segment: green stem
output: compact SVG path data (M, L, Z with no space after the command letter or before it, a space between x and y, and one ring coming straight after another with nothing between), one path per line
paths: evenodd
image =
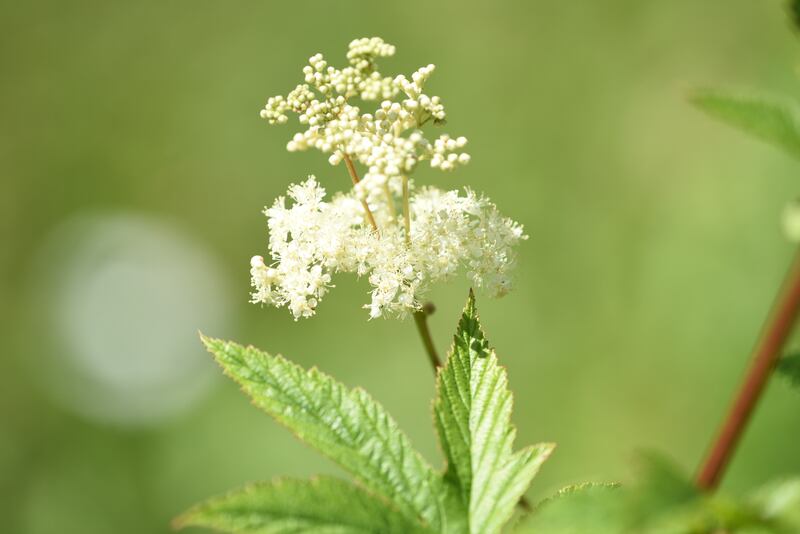
M432 303L426 303L421 310L414 312L413 315L418 332L422 341L430 362L435 374L442 364L434 345L427 321L427 317L436 311Z
M410 218L409 195L408 177L404 174L402 178L403 212L405 227L405 239L406 245L410 245L411 241L411 237L410 233L411 227Z

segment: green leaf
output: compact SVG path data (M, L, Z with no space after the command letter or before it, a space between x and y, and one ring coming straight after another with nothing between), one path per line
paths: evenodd
M794 352L783 357L779 360L777 370L782 375L794 385L800 388L800 352Z
M624 489L622 493L625 498L625 532L649 533L658 534L666 533L759 532L774 532L765 528L771 527L761 516L756 508L747 503L728 497L721 493L708 494L699 491L688 477L665 458L652 454L641 456L638 481L632 486Z
M446 509L441 478L412 447L409 441L383 407L360 388L350 389L314 368L306 370L280 356L273 356L252 347L244 347L235 343L204 337L203 342L227 374L237 382L256 405L292 431L302 440L349 471L369 489L391 501L400 511L410 517L421 518L436 531L444 528Z
M664 458L650 454L641 458L639 476L634 484L627 486L594 485L589 484L563 490L555 496L540 503L517 531L521 534L580 534L588 531L594 534L664 534L671 533L678 534L724 532L747 534L795 534L800 531L800 478L789 479L767 485L746 499L733 499L721 493L708 494L698 491L689 479Z
M434 407L438 433L448 463L445 479L455 489L467 514L469 532L485 534L499 532L542 464L553 449L553 444L542 444L525 448L515 453L512 449L516 432L510 421L513 399L507 385L507 376L487 342L481 329L475 307L474 295L471 291L461 318L447 362L437 377L438 396Z
M197 526L216 529L224 532L256 534L295 534L308 533L331 534L380 534L431 533L419 524L412 522L379 498L352 484L335 478L322 477L309 480L300 480L287 478L265 483L254 484L220 497L213 498L192 508L175 521L175 527Z
M789 8L790 16L794 25L796 30L800 28L800 0L789 0Z
M794 156L800 158L800 110L795 102L768 97L740 94L711 90L701 90L692 95L690 99L696 106L709 114L754 136L785 150Z
M624 495L617 484L593 484L589 483L562 489L554 496L538 504L533 513L515 532L537 534L617 534L624 531Z
M630 509L632 521L636 524L642 524L652 520L660 515L686 506L690 506L701 497L701 493L685 475L672 462L661 456L651 453L642 453L638 459L638 480L634 491L630 492L631 505Z
M774 523L776 532L800 532L800 477L795 477L769 483L756 491L751 497L750 501L760 510L763 517Z

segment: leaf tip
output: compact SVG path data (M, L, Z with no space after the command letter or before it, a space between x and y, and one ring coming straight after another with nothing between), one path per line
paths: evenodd
M205 335L202 331L198 330L198 335L201 341L205 347L209 350L211 350L211 348L216 340L215 339Z
M714 99L719 96L719 92L709 88L697 87L688 90L686 96L686 100L695 107L701 110L708 111L709 106L713 105Z
M545 459L550 457L557 447L557 444L554 442L545 442L543 443L539 443L536 447L540 455L543 455Z
M553 452L553 450L557 447L557 443L553 442L544 442L538 444L538 447L547 452L548 454Z
M475 295L474 291L472 287L470 287L467 301L465 305L463 313L470 317L475 317L476 313L476 302Z
M185 528L190 525L191 521L191 516L193 509L191 509L173 518L170 522L170 526L172 530L181 530Z
M555 442L543 442L528 446L521 450L526 450L530 454L530 458L540 464L546 462L555 450L557 445Z

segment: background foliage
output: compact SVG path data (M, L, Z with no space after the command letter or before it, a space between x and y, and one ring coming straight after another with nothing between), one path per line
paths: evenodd
M343 2L298 8L296 4L183 2L43 2L2 2L0 42L0 181L0 332L6 348L0 362L0 531L30 533L167 532L169 519L192 503L250 480L340 472L257 411L221 377L209 385L195 367L210 364L195 331L248 342L366 388L393 414L425 457L438 464L439 455L429 423L434 383L411 322L364 321L365 285L342 278L315 320L294 324L286 312L246 305L248 258L265 246L266 232L260 209L294 180L313 172L331 189L348 187L343 169L331 169L318 154L289 154L282 148L292 129L267 127L256 115L267 96L285 91L302 61L317 50L336 58L352 37L377 34L399 47L386 69L409 72L428 61L438 65L430 88L444 97L453 128L470 138L471 165L447 178L422 172L416 180L471 185L492 197L504 212L525 224L531 239L522 248L517 290L502 301L480 300L483 325L509 371L519 443L558 442L557 450L534 482L532 497L547 495L570 482L629 480L628 461L639 448L661 450L688 471L699 461L730 396L792 251L780 235L779 212L797 190L796 163L786 155L707 118L685 101L693 87L730 86L796 96L797 37L792 34L782 1L504 2ZM136 292L95 311L56 307L65 318L89 317L125 357L117 389L140 387L125 377L148 377L136 364L176 378L169 388L145 390L142 420L78 409L76 369L81 346L52 325L53 303L66 281L92 266L69 258L75 249L58 229L77 216L121 213L154 220L190 239L216 266L209 277L192 277L206 262L186 262L169 280L200 300L176 300L185 293ZM795 446L800 430L797 393L774 381L724 483L733 494L800 468ZM439 311L431 320L440 352L445 351L463 302L466 282L458 281L434 295ZM180 304L162 332L149 319ZM185 389L187 399L168 414L155 413ZM94 360L83 380L100 380L108 370ZM158 359L143 339L170 341ZM220 316L194 318L197 309L217 309ZM112 295L121 288L100 282L97 291ZM78 239L89 234L80 227L69 234ZM113 406L101 395L92 402Z

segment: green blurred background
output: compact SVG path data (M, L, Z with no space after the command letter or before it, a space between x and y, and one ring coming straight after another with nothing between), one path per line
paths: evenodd
M443 97L449 116L448 132L470 138L471 165L451 176L420 170L416 181L456 188L465 183L488 194L507 214L524 223L531 239L522 246L517 289L501 301L478 298L485 328L510 372L520 443L555 440L559 446L530 491L533 499L577 480L628 480L635 451L654 448L691 472L701 458L729 401L793 250L781 237L778 214L798 190L797 165L784 155L707 118L685 102L692 86L733 86L797 94L798 44L780 0L429 2L121 2L55 1L3 2L0 11L0 238L0 336L0 532L34 534L167 533L169 519L193 502L251 480L339 471L258 411L215 369L196 338L196 329L284 354L372 392L391 411L428 459L441 462L431 424L432 375L411 321L366 320L367 282L341 277L314 319L294 323L287 312L248 305L249 257L266 249L266 224L260 210L292 182L314 172L330 190L348 187L343 168L331 168L319 153L290 154L284 149L293 127L269 127L257 114L267 97L293 88L305 59L319 50L339 65L351 38L378 35L397 46L397 56L382 63L386 72L408 73L430 61L438 66L429 88ZM759 408L724 484L733 493L799 467L800 397L775 381ZM431 323L439 350L445 350L468 287L460 278L433 294L438 310Z

